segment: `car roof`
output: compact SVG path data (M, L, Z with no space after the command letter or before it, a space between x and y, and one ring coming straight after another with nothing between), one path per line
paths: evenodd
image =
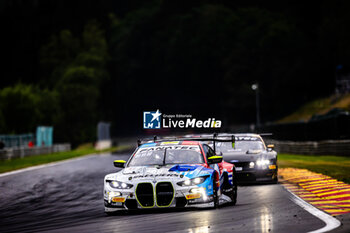
M261 135L254 133L219 133L218 132L217 137L222 137L231 136L233 135L237 137L243 137L241 136L252 137L261 137ZM212 137L212 134L189 134L191 135L187 135L185 136L198 137Z
M173 141L169 140L170 141L153 142L145 143L141 145L140 144L140 148L144 147L161 146L181 145L200 145L204 143L200 141L182 140L177 140Z

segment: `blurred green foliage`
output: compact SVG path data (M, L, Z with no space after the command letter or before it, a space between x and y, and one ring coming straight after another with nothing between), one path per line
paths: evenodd
M95 140L97 119L97 103L100 96L100 87L108 78L108 73L105 68L108 58L107 45L104 32L96 21L91 21L86 24L81 37L74 37L69 30L63 30L56 35L53 35L48 43L41 48L40 55L40 63L44 70L46 77L39 86L20 83L10 87L5 88L0 91L0 125L1 129L8 133L33 132L36 126L41 125L51 125L55 126L55 140L71 142L74 146L81 142L91 141ZM38 87L43 85L45 88Z
M226 1L173 1L169 0L135 1L108 0L104 1L84 0L51 2L47 4L40 1L28 0L26 4L7 0L0 4L0 12L6 20L2 20L8 41L0 44L5 47L3 53L6 58L1 72L2 80L0 94L0 133L21 133L34 130L37 124L54 125L55 141L69 141L76 145L80 142L94 140L96 124L100 120L110 121L115 133L121 135L138 133L142 130L140 118L142 111L156 109L170 113L190 113L198 118L215 117L224 121L224 127L233 124L249 124L255 122L255 94L250 87L254 83L259 82L262 122L275 121L289 114L306 102L332 94L335 86L336 65L343 64L342 74L349 73L350 42L350 13L350 1L309 1L301 3L293 1Z
M55 120L56 115L59 111L59 108L57 96L57 92L46 89L40 89L36 86L19 83L12 87L3 88L0 92L0 127L6 132L5 130L12 130L8 133L25 132L32 132L38 124L52 124Z

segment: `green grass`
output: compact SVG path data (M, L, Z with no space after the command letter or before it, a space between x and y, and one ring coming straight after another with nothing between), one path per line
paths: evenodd
M293 113L277 121L277 123L283 123L303 121L305 122L309 120L314 114L319 114L321 115L326 113L332 109L335 108L339 108L347 110L350 110L350 94L349 94L338 97L333 95L327 98L323 98L319 99L306 103L298 109Z
M47 163L54 162L86 155L94 153L98 153L126 149L126 147L121 146L117 147L113 147L105 150L98 151L94 149L92 143L88 143L78 147L77 149L71 151L40 155L32 156L22 158L18 158L10 160L0 161L0 173L11 171L32 166L39 165Z
M350 184L350 157L334 156L327 156L305 155L281 154L278 154L278 164L279 168L284 168L288 167L308 169L308 170L330 176L336 179Z

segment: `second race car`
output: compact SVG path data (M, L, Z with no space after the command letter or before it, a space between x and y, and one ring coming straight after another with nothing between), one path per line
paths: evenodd
M277 152L273 150L275 146L271 145L266 146L261 136L257 134L236 134L232 135L228 134L218 134L218 138L226 138L234 137L234 143L228 142L214 142L215 144L211 144L212 147L216 147L216 151L222 154L225 161L229 162L235 165L235 167L237 174L237 178L239 183L261 182L278 183Z

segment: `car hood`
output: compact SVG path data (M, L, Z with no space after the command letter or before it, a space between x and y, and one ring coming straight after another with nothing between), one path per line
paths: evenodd
M208 169L201 165L185 164L180 164L178 165L154 166L142 166L128 167L124 169L119 172L107 175L105 179L114 179L122 181L125 180L148 179L161 178L159 179L176 178L180 179L183 178L191 178L209 174L211 169Z

